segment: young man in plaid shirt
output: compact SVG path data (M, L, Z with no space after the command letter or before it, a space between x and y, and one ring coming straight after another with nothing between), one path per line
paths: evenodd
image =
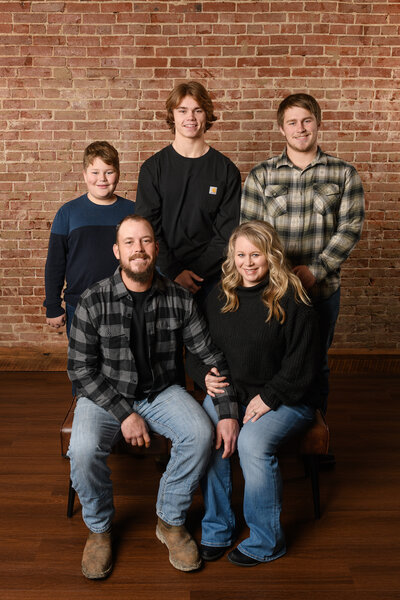
M332 341L340 303L340 269L360 237L364 216L364 195L361 180L355 168L342 160L324 153L318 146L317 140L321 119L321 109L316 99L307 94L300 93L288 96L280 104L277 113L277 119L280 130L286 141L286 148L280 156L271 158L255 166L249 174L244 185L241 202L241 222L257 219L268 221L278 232L294 271L307 291L320 318L321 340L321 366L318 385L322 411L326 411L329 388L329 373L327 353Z
M172 441L171 457L160 483L156 509L158 517L156 536L168 547L170 561L178 570L189 571L200 568L201 560L196 544L184 526L187 511L198 483L206 468L213 442L213 430L211 422L199 404L177 383L179 358L182 354L182 343L205 363L229 377L224 357L214 346L191 294L181 286L159 275L155 270L158 247L151 224L141 216L132 215L124 218L117 230L117 239L113 249L120 266L113 276L97 283L83 293L76 308L70 335L68 373L77 390L78 399L74 417L69 453L72 483L80 498L83 518L90 531L82 557L82 572L89 579L105 578L112 569L111 524L114 513L112 485L106 462L112 447L122 435L129 444L148 447L150 443L149 431L155 431ZM232 385L228 386L222 394L215 397L216 409L220 420L216 430L216 446L224 445L224 457L233 454L238 432L238 409Z

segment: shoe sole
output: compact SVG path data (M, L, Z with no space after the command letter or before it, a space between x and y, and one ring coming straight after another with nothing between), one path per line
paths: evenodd
M202 563L201 559L199 559L198 563L194 566L189 567L183 566L172 559L170 551L169 552L169 560L172 565L176 569L181 571L188 572L196 570L200 568ZM156 529L156 536L160 542L167 546L168 550L169 550L167 543L163 535L160 531L158 527Z
M229 555L227 557L229 561L233 564L237 566L244 567L253 567L258 565L262 563L260 561L256 561L253 563L248 564L233 560Z
M89 573L85 572L84 568L82 566L82 573L87 579L94 580L98 580L107 578L110 574L113 568L113 567L112 563L109 568L101 574L99 575L90 575Z

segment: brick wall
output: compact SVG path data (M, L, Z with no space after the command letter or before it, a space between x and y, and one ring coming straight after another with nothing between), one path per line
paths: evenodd
M212 91L219 120L207 136L209 141L238 164L244 178L253 164L282 150L283 144L274 119L278 102L289 93L306 90L317 97L323 109L322 148L355 164L365 184L368 216L361 241L343 270L343 302L335 342L336 348L400 348L399 323L400 111L400 2L388 0L356 1L158 1L104 2L0 1L0 158L1 284L0 345L42 348L46 352L66 344L64 335L50 330L44 323L43 294L43 272L50 226L57 208L82 192L81 158L84 147L94 139L107 139L119 149L123 165L119 192L134 200L138 169L143 160L171 140L164 118L164 100L172 85L186 79L199 79Z

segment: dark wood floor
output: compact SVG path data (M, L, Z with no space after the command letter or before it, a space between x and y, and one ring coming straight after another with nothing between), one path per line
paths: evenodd
M165 547L155 539L155 503L159 474L153 457L139 458L122 455L111 455L115 491L116 517L115 569L109 579L102 582L87 581L80 573L80 558L86 535L78 502L72 519L66 519L66 496L69 465L60 455L58 430L69 403L70 387L65 374L60 372L0 372L0 445L1 467L0 510L0 596L7 600L80 600L85 598L159 600L287 600L392 600L400 597L399 454L400 378L395 376L334 374L328 417L337 464L334 471L321 474L322 519L314 521L309 482L303 478L301 463L293 456L283 456L281 463L284 480L284 508L282 518L288 541L288 553L282 559L250 569L236 567L224 559L208 564L200 572L188 574L178 572L169 564ZM198 492L188 518L188 526L199 541L202 503ZM235 465L235 504L241 525L240 537L246 534L240 514L241 476Z

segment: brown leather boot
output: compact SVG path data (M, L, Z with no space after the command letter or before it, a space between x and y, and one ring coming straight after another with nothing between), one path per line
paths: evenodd
M102 579L107 577L110 573L112 569L112 548L111 531L102 533L95 533L90 531L87 539L82 558L82 574L89 579Z
M184 525L178 526L173 526L166 523L158 518L156 533L157 538L169 548L169 559L171 564L177 569L183 571L190 571L198 569L202 563L196 543L192 537L186 529Z

